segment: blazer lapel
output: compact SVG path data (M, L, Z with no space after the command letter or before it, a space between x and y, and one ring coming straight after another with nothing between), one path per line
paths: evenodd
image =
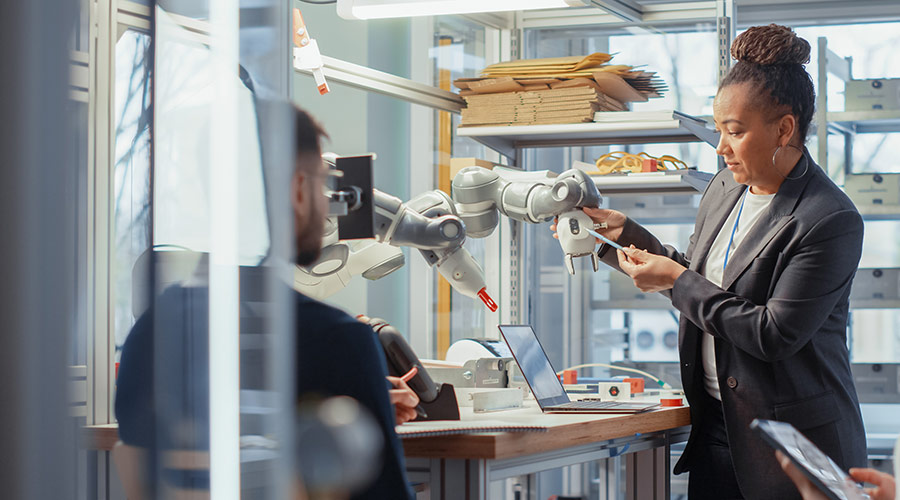
M728 290L734 282L760 253L771 240L792 218L792 214L809 180L814 174L810 171L815 165L808 155L808 151L804 150L804 155L783 182L768 209L757 221L743 240L742 244L736 249L725 270L722 285L723 290ZM798 179L790 178L802 174Z
M720 202L714 204L708 212L714 211L716 212L697 215L706 218L694 247L696 254L691 256L690 270L699 272L705 260L714 241L728 217L744 191L745 186L735 183L732 177L725 176L722 180L724 193Z
M781 217L774 217L770 214L769 216L763 215L754 225L744 239L742 244L735 250L732 257L729 261L723 276L722 288L727 291L737 278L752 262L772 239L793 217L789 215Z

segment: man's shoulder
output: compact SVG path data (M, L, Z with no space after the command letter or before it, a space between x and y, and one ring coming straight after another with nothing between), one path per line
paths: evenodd
M362 333L372 334L371 329L342 310L338 308L309 297L299 292L295 292L296 316L295 320L298 328L307 331L320 331L327 330L328 335L333 339L343 335L358 335Z

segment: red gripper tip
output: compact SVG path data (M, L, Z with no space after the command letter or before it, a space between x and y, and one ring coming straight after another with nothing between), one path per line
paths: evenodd
M486 288L482 288L477 294L477 295L484 303L488 307L491 312L495 312L498 308L498 305L494 301L489 295L486 290Z

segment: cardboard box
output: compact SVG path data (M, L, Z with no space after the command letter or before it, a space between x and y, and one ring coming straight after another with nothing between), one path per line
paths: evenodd
M900 78L893 79L880 79L850 80L846 82L845 95L845 111L896 110L900 110Z
M462 158L451 158L450 163L450 180L452 180L461 169L471 166L478 166L489 169L493 169L496 166L502 166L502 165L472 157L466 157Z
M845 176L845 191L857 206L888 205L900 205L900 174L853 174Z

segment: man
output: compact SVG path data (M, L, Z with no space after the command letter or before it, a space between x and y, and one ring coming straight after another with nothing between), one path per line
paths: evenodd
M386 445L382 472L364 496L397 499L411 496L406 480L402 449L394 429L395 418L401 422L413 419L418 399L399 378L390 377L391 383L399 388L388 392L385 380L387 371L383 350L371 328L341 311L295 292L297 327L297 386L300 399L345 395L353 397L372 412L382 428ZM298 109L296 123L297 154L295 171L291 184L291 202L295 217L294 221L297 253L295 260L298 265L311 265L319 256L327 210L327 198L322 195L327 169L321 159L320 138L326 134L307 113ZM391 409L391 403L395 404L396 416Z
M138 319L122 350L115 407L121 440L127 444L150 449L150 473L182 487L208 488L208 474L189 472L173 478L170 471L156 471L156 450L209 450L208 345L208 288L184 284L170 287L156 301L153 307ZM312 403L334 396L350 396L371 412L378 424L385 444L376 478L353 498L413 498L407 481L401 444L394 430L395 423L414 419L418 397L398 378L388 377L383 351L372 329L341 311L290 290L296 314L297 371L296 376L298 404ZM326 133L305 111L295 108L296 157L290 188L290 200L293 212L295 251L295 263L302 265L311 264L319 256L328 203L323 193L327 170L321 159L320 140ZM242 364L242 388L247 388L249 380L261 380L245 372Z

